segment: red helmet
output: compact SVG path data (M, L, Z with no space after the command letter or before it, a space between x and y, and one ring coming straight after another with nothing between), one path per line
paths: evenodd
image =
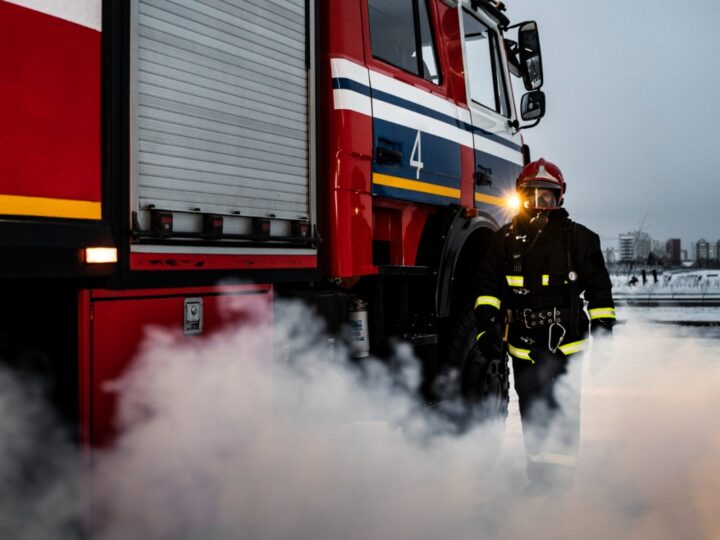
M516 191L521 192L534 188L552 190L555 194L555 199L554 204L550 206L544 205L542 209L547 210L551 210L559 208L563 202L566 185L561 171L556 165L542 158L526 165L520 173L516 181ZM534 204L532 200L527 201L526 207L533 209L541 209L538 205Z

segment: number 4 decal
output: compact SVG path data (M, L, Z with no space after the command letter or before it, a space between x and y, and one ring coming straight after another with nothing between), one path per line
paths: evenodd
M411 167L415 167L417 169L416 178L419 179L421 170L424 166L422 159L421 133L422 132L418 131L411 154L409 163Z

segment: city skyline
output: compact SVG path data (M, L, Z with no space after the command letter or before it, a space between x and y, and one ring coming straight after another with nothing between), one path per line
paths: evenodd
M665 239L654 237L646 231L627 231L616 236L613 242L601 242L603 250L609 262L638 261L645 260L652 253L659 258L666 258L676 264L683 261L696 261L717 262L720 258L720 236L716 239L709 237L701 237L689 242L685 242L680 238L676 236Z

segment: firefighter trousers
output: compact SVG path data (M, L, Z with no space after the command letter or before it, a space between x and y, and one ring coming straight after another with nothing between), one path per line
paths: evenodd
M582 354L564 356L545 351L533 362L513 357L514 386L518 397L526 456L528 478L532 482L549 486L566 487L573 483L580 436L580 399L582 368Z

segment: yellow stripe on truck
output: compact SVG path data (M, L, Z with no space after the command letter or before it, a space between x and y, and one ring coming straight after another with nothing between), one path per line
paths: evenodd
M59 218L86 219L100 220L102 216L101 202L95 202L52 198L6 195L0 195L0 214L7 215L48 217Z
M476 202L482 202L498 206L503 206L503 207L507 206L507 202L504 198L493 196L480 193L475 193L474 198Z
M413 180L383 174L373 173L373 183L384 186L442 196L456 199L460 199L460 189L454 188Z

